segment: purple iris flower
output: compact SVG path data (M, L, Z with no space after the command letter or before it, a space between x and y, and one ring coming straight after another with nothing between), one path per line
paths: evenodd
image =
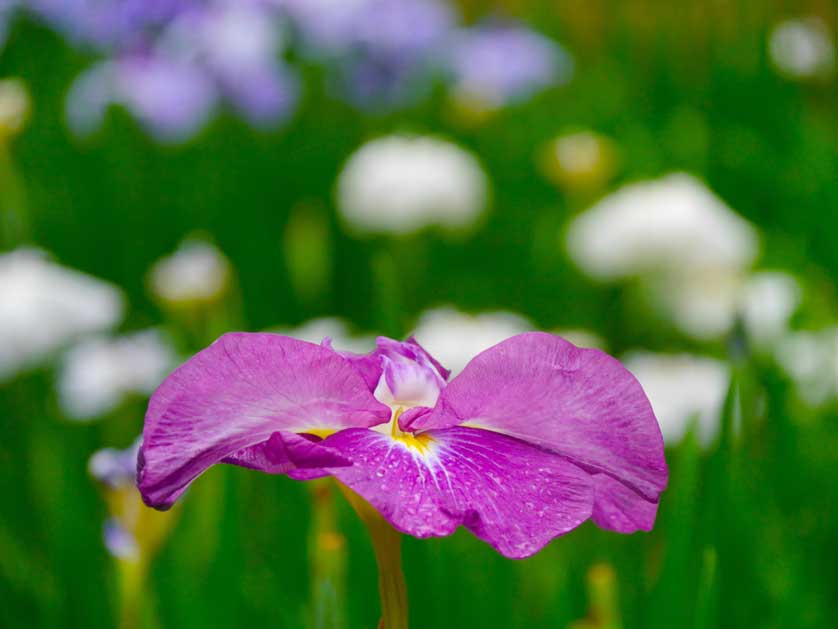
M125 449L106 448L99 450L92 455L88 463L88 470L93 478L104 485L109 491L118 492L132 489L136 484L136 462L140 445L140 437L132 445ZM139 554L139 547L136 538L121 522L118 517L111 517L106 520L103 527L103 541L108 552L114 557L124 559L136 559Z
M215 85L202 69L192 64L152 55L131 56L117 61L108 61L95 65L80 76L73 85L68 96L67 109L70 126L83 136L99 127L109 105L122 104L159 140L177 142L190 138L206 123L213 113L219 96Z
M99 127L108 107L113 104L123 104L158 140L172 142L185 141L195 135L211 118L222 100L226 100L251 123L258 126L270 126L285 119L293 111L299 91L297 77L279 57L282 45L272 9L255 0L237 3L221 3L188 10L186 2L148 46L141 47L94 66L77 79L68 97L68 119L74 130L83 135Z
M135 537L115 518L109 518L105 523L103 527L103 541L106 548L111 555L119 559L125 559L134 560L138 558L140 553L139 546Z
M661 434L651 407L637 380L615 359L597 350L579 348L555 335L533 332L512 337L477 356L448 384L448 372L413 339L401 342L379 337L376 350L365 356L334 351L328 342L317 345L278 335L233 333L221 337L170 375L152 397L145 420L144 441L138 457L138 486L147 504L162 509L170 507L192 481L211 465L222 462L301 479L332 475L373 505L397 530L420 538L449 535L462 525L507 557L522 558L537 552L554 537L567 533L590 518L601 528L625 533L651 529L668 476Z
M123 50L142 45L160 28L180 13L198 7L204 3L199 0L27 0L27 8L75 43L88 45L105 50L119 49Z
M0 0L0 50L5 45L7 38L9 29L9 25L12 21L16 12L18 9L20 4L20 0Z
M460 95L494 106L523 101L541 89L566 82L573 72L573 59L554 41L523 26L498 23L492 23L460 31L454 39L447 57L447 65L455 83L455 88Z
M137 438L133 444L126 449L105 448L97 451L91 457L88 463L88 470L92 477L111 489L118 489L130 487L136 484L136 462L142 438Z
M171 57L188 59L214 79L222 93L239 112L255 125L268 125L286 118L296 104L298 89L296 74L280 59L283 43L275 10L264 1L256 0L224 2L183 14L171 24L158 43L158 48Z
M315 59L332 61L336 70L331 80L343 97L359 107L386 108L405 103L417 91L427 85L421 79L431 71L436 50L443 45L456 21L455 15L447 4L438 0L279 0L279 4L302 39L304 54Z

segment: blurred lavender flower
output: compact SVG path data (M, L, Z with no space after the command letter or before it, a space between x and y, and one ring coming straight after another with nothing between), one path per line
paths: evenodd
M91 476L103 486L117 511L131 502L129 497L134 491L136 479L137 456L142 440L139 436L130 447L124 449L106 448L96 451L88 461L88 470ZM103 541L106 548L113 557L136 562L140 554L139 546L135 537L123 524L119 517L113 516L106 520L103 526Z
M423 87L419 78L431 71L435 51L443 45L455 22L455 15L446 4L437 0L348 0L341 2L334 0L277 0L302 38L304 53L311 58L336 64L337 74L334 79L342 95L354 104L364 107L384 107L401 104Z
M67 104L70 126L82 136L100 127L105 112L110 105L119 104L125 107L143 123L155 137L163 141L180 142L190 138L204 126L222 100L228 102L252 124L263 127L277 123L288 117L296 102L298 90L296 75L279 59L283 46L276 10L265 2L175 3L171 0L161 0L166 6L161 5L151 21L159 25L150 37L145 35L143 16L137 18L137 24L145 39L141 46L114 45L113 57L98 64L79 77L71 90Z
M107 504L109 515L103 526L103 542L109 553L127 569L140 570L135 574L121 573L122 585L133 590L139 586L146 573L150 559L168 535L176 518L155 512L144 506L136 486L137 459L142 440L141 435L126 449L108 448L100 449L91 456L88 463L88 472L101 486Z
M488 23L473 28L461 30L454 38L446 63L453 77L455 98L489 109L526 100L538 91L547 87L567 82L573 74L573 61L569 54L555 42L523 26L511 24Z
M244 2L224 2L211 4L202 10L185 13L173 21L162 37L160 48L175 58L182 57L193 60L214 78L220 91L241 114L255 125L269 125L285 118L295 105L298 91L296 75L278 58L284 47L276 12L269 3L251 0Z
M21 0L0 0L0 51L5 44L9 30L9 24L13 19L16 12L21 7Z
M103 540L106 548L110 554L116 558L135 561L139 558L140 552L139 546L135 537L124 527L120 523L116 518L109 518L105 523L103 527Z
M22 369L32 366L72 341L86 334L107 330L121 321L124 310L124 299L120 290L111 284L51 262L45 253L34 249L19 249L0 256L0 381L12 376Z
M95 480L112 489L118 489L133 486L136 481L137 456L142 440L139 436L131 446L126 449L105 448L97 451L91 457L88 463L88 471Z
M67 107L68 123L78 135L87 135L101 126L107 109L114 104L122 105L138 118L153 136L162 141L179 142L190 138L204 125L212 114L218 98L216 87L204 73L193 65L154 56L138 56L115 61L105 61L91 68L77 78L68 95Z
M62 409L68 417L79 420L87 420L104 414L115 408L127 394L150 394L176 364L175 352L157 330L147 330L114 339L99 337L88 339L70 349L64 357L58 383L59 399Z
M196 9L207 3L199 0L27 0L27 8L76 45L86 45L105 51L123 50L135 48L148 44L154 33L181 12Z
M136 49L148 45L158 31L178 15L185 12L199 10L208 4L202 0L105 0L27 0L27 8L74 44L88 46L107 52Z

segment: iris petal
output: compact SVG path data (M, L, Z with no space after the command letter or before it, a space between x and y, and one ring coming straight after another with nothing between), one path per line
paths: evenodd
M223 336L172 373L153 395L146 415L142 446L138 460L138 485L146 503L159 508L168 508L193 480L210 466L224 460L275 473L290 463L293 467L323 465L324 457L331 455L295 439L292 433L328 431L351 427L370 427L390 419L390 409L376 401L358 372L346 361L330 349L287 337L270 334L231 333Z
M276 432L266 441L243 449L224 458L221 462L275 474L284 474L296 469L349 466L353 463L338 452L302 436L286 432Z
M363 497L400 531L420 538L449 535L462 524L507 557L520 558L532 555L556 536L569 532L591 516L593 493L588 473L553 453L503 434L467 427L456 427L396 437L369 430L349 429L328 437L322 444L352 457L353 466L328 470L338 479Z
M603 475L614 481L596 480L595 522L602 527L623 532L650 528L657 506L658 497L666 485L668 476L661 433L651 407L639 383L617 360L598 350L579 348L556 336L544 333L526 333L511 338L479 354L442 392L434 411L416 418L411 425L412 430L448 427L461 424L481 427L524 440L557 453L586 470L594 477Z

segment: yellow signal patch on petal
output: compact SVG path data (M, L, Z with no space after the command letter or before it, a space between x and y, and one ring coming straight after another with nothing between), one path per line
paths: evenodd
M429 453L432 445L436 441L429 434L425 433L415 434L409 433L391 434L393 439L403 444L407 447L416 451L421 455L425 455Z

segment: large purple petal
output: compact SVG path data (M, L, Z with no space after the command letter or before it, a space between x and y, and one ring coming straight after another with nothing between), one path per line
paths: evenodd
M617 360L597 350L579 348L556 336L544 333L526 333L511 338L478 355L442 392L434 412L418 416L410 426L413 431L463 424L485 428L518 438L551 450L588 471L596 482L595 522L602 527L623 532L649 528L653 521L659 495L666 486L668 476L660 430L650 405L639 383ZM604 481L600 476L610 477L614 482Z
M363 497L400 531L420 538L449 535L462 524L507 557L521 558L534 554L556 536L569 532L591 516L593 499L592 485L587 473L558 455L514 438L494 432L464 427L453 427L416 436L393 437L373 430L349 429L328 437L322 444L341 452L353 460L353 466L329 470L334 476Z
M312 453L313 443L295 439L292 433L323 434L348 427L367 427L389 420L390 409L376 401L357 371L346 361L330 349L287 337L270 334L231 333L225 335L181 366L164 381L151 398L145 420L143 443L138 460L138 485L146 503L159 508L168 508L191 481L211 465L225 459L267 471L283 470L286 465L321 466L329 451ZM267 441L263 448L252 448Z

